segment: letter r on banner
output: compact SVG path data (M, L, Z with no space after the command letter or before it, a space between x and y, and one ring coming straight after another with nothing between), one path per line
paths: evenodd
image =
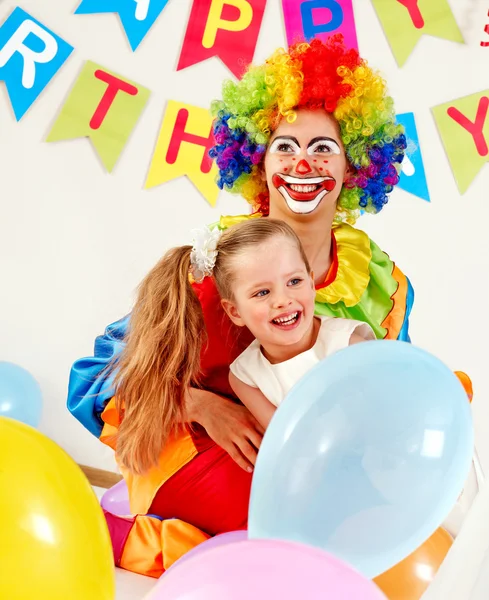
M214 207L218 194L218 188L215 181L217 174L217 168L207 154L214 143L212 131L212 117L208 110L170 100L166 110L145 186L148 189L186 174L210 204Z
M17 7L9 16L5 22L0 28L0 80L5 81L9 96L16 119L20 120L25 113L41 93L64 63L73 50L72 46L66 42L24 11Z

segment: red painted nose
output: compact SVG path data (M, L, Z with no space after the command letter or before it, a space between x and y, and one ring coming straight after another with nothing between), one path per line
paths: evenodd
M312 170L309 164L306 160L302 159L297 165L296 170L296 172L302 175L308 174L308 173L312 172Z

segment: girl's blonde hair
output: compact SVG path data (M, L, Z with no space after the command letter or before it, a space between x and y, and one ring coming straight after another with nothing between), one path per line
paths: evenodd
M206 338L206 332L202 309L189 280L191 245L170 249L142 281L131 317L126 346L113 368L116 372L116 405L121 421L117 437L117 456L122 465L131 472L141 474L157 464L162 450L169 436L185 426L187 420L185 406L188 387L199 387L200 357ZM266 218L248 220L225 230L218 243L218 251L213 276L221 298L233 300L233 285L236 273L235 257L277 236L282 236L295 244L308 271L310 267L301 242L291 227L282 221Z

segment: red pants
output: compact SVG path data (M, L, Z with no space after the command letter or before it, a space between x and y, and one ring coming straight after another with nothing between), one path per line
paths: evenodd
M212 536L233 530L246 529L252 474L246 472L237 465L224 450L212 442L209 446L168 480L159 490L148 512L164 519L176 518L191 524Z
M248 507L252 476L239 467L222 448L218 446L204 433L199 433L195 440L199 454L166 482L158 491L150 508L149 514L128 518L105 513L113 545L115 564L129 570L154 577L158 577L187 551L210 536L247 527Z

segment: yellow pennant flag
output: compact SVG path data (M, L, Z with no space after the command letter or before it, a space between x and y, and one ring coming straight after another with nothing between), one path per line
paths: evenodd
M463 43L464 41L447 0L372 0L378 16L397 62L399 66L403 66L409 56L422 35L430 35L444 39Z
M198 107L169 100L145 185L146 190L184 175L187 175L211 206L215 206L219 190L216 183L217 168L208 154L210 149L214 144L212 125L213 118L208 110Z
M89 137L107 171L111 172L124 148L149 98L150 91L142 86L118 75L88 60L82 70L46 141L52 142L83 137Z
M489 161L489 90L480 92L451 101L437 106L432 109L433 114L456 180L460 193L464 194L485 163Z

